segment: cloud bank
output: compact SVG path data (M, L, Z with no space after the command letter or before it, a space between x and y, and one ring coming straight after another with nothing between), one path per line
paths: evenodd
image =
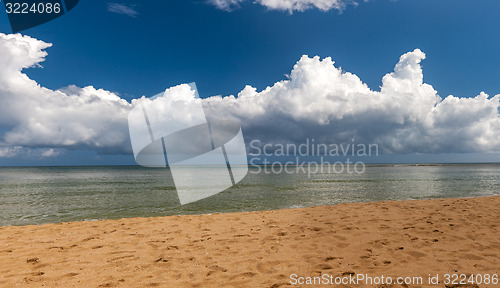
M373 91L355 75L335 67L331 58L324 58L303 56L294 67L290 75L290 79L279 82L260 92L250 86L245 87L236 97L213 97L206 100L208 105L219 107L221 113L231 113L232 117L241 119L247 136L251 139L261 139L265 142L280 143L302 143L307 138L315 138L317 143L348 143L354 139L357 143L378 144L383 153L439 153L462 152L485 152L500 151L500 120L499 116L500 96L490 97L482 92L473 98L459 98L452 96L442 99L431 85L423 83L423 73L420 63L426 56L421 50L417 49L401 56L393 72L383 76L381 91Z
M289 13L293 13L295 11L301 12L310 9L316 8L322 11L328 11L334 9L339 11L343 11L349 4L357 5L357 2L350 0L256 0L255 2L269 9L274 10L288 11ZM227 11L231 11L236 8L240 6L240 4L247 0L209 0L209 3L213 5L219 9Z
M130 152L126 118L132 105L111 92L89 86L82 88L71 86L55 91L42 87L21 71L26 68L35 67L41 63L47 55L44 50L52 45L20 34L6 35L0 33L0 145L0 156L12 156L26 148L50 148L93 149L102 152L111 151ZM54 156L55 154L41 152L47 156Z
M236 96L212 97L200 100L206 109L211 109L219 115L240 120L247 143L258 138L263 143L302 143L307 138L314 138L317 143L357 143L378 144L382 153L444 153L467 152L500 152L500 95L491 97L482 92L472 98L459 98L452 96L441 98L431 85L424 83L421 62L426 57L423 52L417 49L401 56L393 71L383 77L381 91L373 91L355 75L336 67L332 58L325 58L302 56L293 68L288 79L276 83L260 92L255 87L247 86ZM111 92L90 86L82 88L73 86L54 91L41 86L24 74L21 70L39 65L48 54L44 50L52 45L26 36L0 34L0 135L0 157L14 157L18 155L37 155L47 157L60 155L66 149L89 149L104 153L131 153L127 119L129 111L147 98L135 99L130 103ZM175 97L176 101L192 101L193 94L189 90L176 88L167 89L166 97ZM164 112L174 114L174 107Z

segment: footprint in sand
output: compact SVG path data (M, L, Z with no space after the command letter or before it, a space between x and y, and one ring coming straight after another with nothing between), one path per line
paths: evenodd
M35 258L28 258L26 261L26 263L36 264L40 262L40 259L37 257L33 257Z
M483 260L484 258L480 256L473 254L460 254L460 256L458 256L462 259L473 260Z
M339 243L335 245L337 246L335 247L342 249L347 247L351 244L349 243Z
M407 253L411 256L416 257L414 258L419 258L427 256L427 254L417 251L408 251Z
M275 266L271 263L267 262L263 263L264 262L259 262L257 265L257 270L261 273L267 274L271 274L275 272L275 269L272 267Z
M130 261L130 257L131 258L139 259L133 255L126 255L124 256L117 257L107 260L108 263L114 263L123 262L123 260L128 261Z
M330 261L340 259L340 260L344 258L341 257L329 256L330 257L326 257L325 260L326 261Z
M314 268L316 268L316 272L320 273L321 272L325 271L326 270L331 270L334 268L330 265L325 263L323 263L318 265Z
M207 268L211 269L206 273L206 276L209 276L217 272L227 272L227 269L223 267L221 267L217 265L213 265Z

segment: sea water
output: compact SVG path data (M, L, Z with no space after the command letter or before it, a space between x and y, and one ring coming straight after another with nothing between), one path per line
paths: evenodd
M24 225L88 220L192 214L202 214L281 209L354 202L469 197L500 195L500 164L454 164L452 165L366 165L364 173L336 173L325 168L323 172L310 174L291 169L297 173L273 173L268 169L251 168L245 178L233 187L214 196L186 205L179 204L174 182L168 169L148 168L132 166L93 167L0 167L0 226L15 225ZM227 169L226 167L210 169Z

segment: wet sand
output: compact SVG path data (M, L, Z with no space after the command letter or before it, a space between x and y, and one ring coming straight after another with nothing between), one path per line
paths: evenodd
M327 287L459 287L444 283L444 274L500 274L500 196L479 198L342 204L338 205L271 211L193 216L178 216L64 223L33 226L0 228L0 287L282 287L317 277L340 279L365 275L375 277L422 276L423 284L393 285L368 284L364 282L322 286ZM427 283L429 274L441 276L437 285ZM469 284L467 287L500 287L500 285Z

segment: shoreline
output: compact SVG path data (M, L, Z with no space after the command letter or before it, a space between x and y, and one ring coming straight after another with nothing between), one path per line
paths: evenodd
M6 226L0 228L0 286L47 287L212 287L223 285L238 287L278 287L290 285L293 275L308 277L354 275L416 276L425 277L429 274L461 273L470 274L500 274L500 195L468 198L343 203L334 205L253 212L223 213L89 221L69 222L22 226ZM445 287L444 283L432 285L408 285L408 287ZM376 287L362 283L346 287ZM492 285L477 285L481 287L499 287Z
M255 213L276 211L289 210L304 209L318 207L328 207L341 205L346 204L360 204L377 203L384 202L388 203L395 202L426 201L433 200L461 199L467 199L495 197L500 197L500 195L482 195L478 196L470 196L447 198L436 198L418 199L396 200L387 200L371 201L363 202L359 201L355 202L345 202L328 205L318 205L299 207L291 207L279 209L260 210L254 211L223 212L218 212L195 214L177 214L173 215L151 216L124 217L120 218L87 219L72 221L54 222L50 222L38 224L16 225L10 225L0 226L0 228L17 227L24 227L39 226L57 224L64 224L93 222L110 221L117 221L131 219L150 219L170 217L183 216L203 216L232 214L247 213Z

